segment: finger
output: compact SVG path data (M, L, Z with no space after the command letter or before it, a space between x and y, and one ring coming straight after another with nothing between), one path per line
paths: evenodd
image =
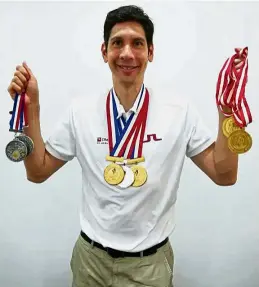
M239 64L242 60L239 58L237 59L235 59L234 62L235 64Z
M242 67L243 66L243 62L239 62L241 63L235 64L235 68L238 69Z
M28 82L30 78L30 76L27 70L22 66L18 65L16 68L16 70L23 74L24 76L27 80Z
M235 66L241 66L243 63L243 61L238 61L233 63L235 63Z
M22 92L22 88L14 82L11 82L11 83L8 88L8 91L12 98L14 99L15 95L17 94L21 94Z
M248 51L247 49L243 48L235 48L235 52L244 58L247 57Z
M19 80L24 84L22 85L27 86L28 81L24 75L19 71L16 71L14 74L14 76L19 78Z
M25 90L25 86L21 80L20 81L19 77L15 76L12 80L12 82L16 83L19 87L21 87L23 93Z
M31 70L25 61L24 63L23 61L23 66L26 70L30 76L34 76Z
M243 49L241 48L235 48L235 52L238 53Z

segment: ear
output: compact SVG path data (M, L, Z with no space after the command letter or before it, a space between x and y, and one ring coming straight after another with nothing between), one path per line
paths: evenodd
M149 47L148 54L148 61L151 62L153 61L154 53L154 46L152 43Z
M107 51L105 43L104 42L101 46L101 51L104 62L107 63L108 61L107 55Z

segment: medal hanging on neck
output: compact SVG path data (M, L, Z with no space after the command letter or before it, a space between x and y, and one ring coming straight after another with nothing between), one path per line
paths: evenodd
M149 101L149 94L147 89L142 85L137 109L139 110L136 114L132 113L127 121L122 117L118 118L118 114L113 91L112 89L107 97L106 106L108 132L109 154L105 160L113 162L107 166L104 171L104 178L107 183L111 185L116 185L122 188L126 188L130 186L138 187L143 185L147 179L147 173L144 167L137 164L144 161L144 157L142 156L143 142L145 132Z
M22 161L32 152L34 145L32 139L23 133L23 129L27 126L27 118L25 102L25 95L24 93L20 95L16 94L14 101L11 119L9 123L10 127L8 131L16 133L14 139L7 144L6 149L6 155L8 159L14 162L18 162Z

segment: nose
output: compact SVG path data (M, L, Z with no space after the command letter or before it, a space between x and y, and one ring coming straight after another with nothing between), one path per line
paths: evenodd
M134 55L130 46L131 45L126 45L122 48L120 56L121 60L133 59L134 57Z

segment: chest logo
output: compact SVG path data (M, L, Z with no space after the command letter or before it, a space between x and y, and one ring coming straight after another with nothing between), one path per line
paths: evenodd
M148 134L147 133L146 138L145 137L143 143L147 143L153 141L161 141L162 139L163 138L158 138L156 134ZM97 144L108 144L108 138L101 137L97 137Z
M145 143L153 141L160 141L163 139L161 138L157 138L157 135L155 134L148 134L144 140L143 142Z

